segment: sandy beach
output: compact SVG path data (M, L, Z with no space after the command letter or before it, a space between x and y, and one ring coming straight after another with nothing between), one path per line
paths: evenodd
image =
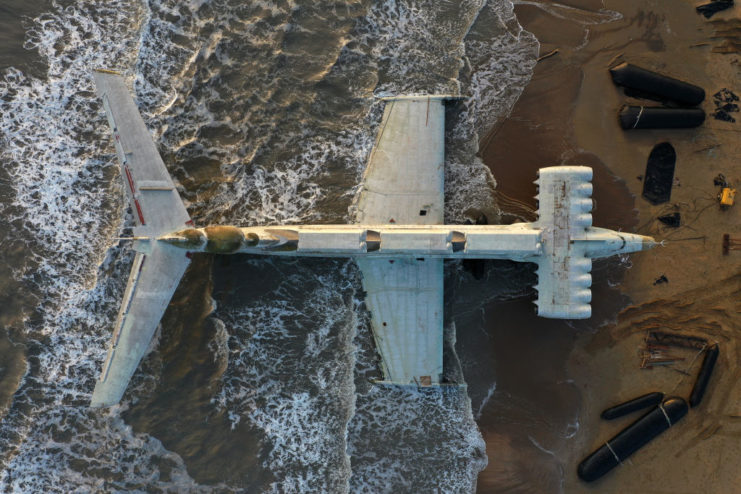
M652 493L739 492L737 460L740 454L741 416L739 392L734 386L740 373L736 318L741 308L739 301L741 252L722 253L722 234L739 235L739 205L723 211L718 206L713 178L721 172L734 184L741 182L739 131L741 124L713 119L713 95L723 87L741 95L738 43L741 10L738 6L707 19L695 12L694 2L583 0L558 3L523 2L515 7L519 22L539 39L543 58L510 117L481 141L481 155L498 180L498 193L534 208L532 180L538 167L563 164L580 164L594 166L594 225L637 232L665 242L663 247L630 257L629 263L611 259L594 265L593 319L576 323L541 320L507 304L526 303L530 300L491 304L486 310L497 377L497 393L510 401L493 399L483 408L479 424L486 441L490 464L479 476L478 492L648 492ZM681 361L665 366L641 370L639 353L649 330L662 330L720 342L720 357L704 401L677 424L602 479L588 485L576 477L577 464L639 415L608 423L598 417L603 408L655 390L688 398L702 359L694 350L671 349ZM608 68L624 60L704 87L707 96L701 106L709 116L699 129L621 131L616 114L622 104L657 104L629 98L611 82ZM653 145L669 141L678 154L670 202L654 206L641 197L646 161ZM682 219L679 229L662 225L656 217L678 211ZM542 410L514 424L511 420L518 410ZM654 284L663 275L669 282Z

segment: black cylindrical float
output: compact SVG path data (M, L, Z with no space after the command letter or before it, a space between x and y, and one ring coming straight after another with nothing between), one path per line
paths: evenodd
M704 359L691 393L689 402L691 407L696 407L701 402L713 371L716 362L719 354L719 345L716 343L707 349Z
M661 101L673 101L683 105L694 106L702 102L705 97L705 91L700 87L627 63L623 63L610 69L611 76L615 84L637 91L637 96L643 96Z
M645 408L659 404L664 399L664 394L660 392L652 392L614 406L602 411L601 418L607 420L612 420Z
M689 408L684 399L677 397L669 397L660 404L608 441L579 464L577 471L578 476L583 480L588 482L593 481L601 477L683 417L687 412Z
M705 112L699 108L678 108L650 107L625 105L620 109L619 118L621 127L626 130L633 129L676 128L687 128L696 127L702 124L705 118Z

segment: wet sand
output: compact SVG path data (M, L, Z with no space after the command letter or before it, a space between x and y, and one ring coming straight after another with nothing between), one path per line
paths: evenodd
M497 384L496 392L482 410L479 425L486 440L489 465L479 476L478 492L735 492L741 428L739 397L733 386L740 375L735 319L739 311L741 252L720 253L722 233L738 233L740 220L738 209L719 210L712 178L723 172L732 183L741 182L739 157L741 123L720 122L710 116L699 129L677 130L621 131L616 112L624 102L635 102L612 84L607 67L625 60L702 86L707 94L702 106L708 114L714 110L712 95L724 86L741 95L739 54L731 52L737 45L741 13L739 5L708 20L695 13L693 2L648 2L576 0L564 5L529 3L516 6L519 22L541 40L541 56L557 49L557 54L539 61L532 79L509 118L482 140L480 152L498 181L499 193L533 207L535 169L558 164L585 164L595 167L595 225L637 232L667 241L665 247L631 256L632 267L627 270L614 259L594 266L593 319L574 323L540 320L523 308L534 295L524 301L491 303L485 311ZM701 360L690 350L671 350L685 360L671 366L641 371L639 353L647 330L662 329L719 341L722 353L705 400L682 421L602 479L589 485L576 478L576 467L583 458L633 420L604 423L598 416L609 405L655 390L688 397ZM671 202L655 206L640 197L647 156L654 144L668 140L678 152ZM679 210L683 218L681 228L664 227L655 217ZM662 274L670 282L653 285ZM612 20L610 11L619 12L622 18Z

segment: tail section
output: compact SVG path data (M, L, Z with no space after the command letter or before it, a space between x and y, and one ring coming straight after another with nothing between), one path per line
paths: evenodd
M106 359L91 400L91 406L97 407L114 405L120 401L130 379L149 346L151 339L190 260L182 249L157 241L158 237L191 226L192 222L179 196L153 141L121 76L114 72L101 70L94 73L95 84L113 132L116 151L119 159L126 192L138 226L136 235L149 240L137 241L134 246L138 252L133 265Z

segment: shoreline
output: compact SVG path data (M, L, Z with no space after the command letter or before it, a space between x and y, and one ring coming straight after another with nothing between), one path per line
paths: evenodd
M498 182L497 193L533 207L535 169L560 164L586 164L594 167L594 225L653 235L657 240L701 237L705 239L668 242L667 246L631 256L628 270L612 259L593 266L593 319L578 322L548 321L528 316L511 317L511 302L488 304L484 318L494 344L528 346L518 358L530 362L524 366L493 345L498 395L488 402L477 422L486 441L489 464L479 476L478 491L539 492L601 492L650 491L699 492L707 487L702 480L712 471L725 468L713 452L720 442L737 456L741 450L717 430L740 427L716 420L709 426L703 408L728 410L736 406L713 386L730 386L738 368L733 357L737 350L732 331L732 314L739 312L732 294L741 281L729 274L739 272L741 256L720 256L722 232L738 230L735 209L723 212L716 207L712 178L721 171L732 181L741 182L741 165L733 162L740 152L737 134L741 125L713 120L713 94L724 86L741 95L739 55L713 52L726 41L714 38L719 28L741 19L741 7L717 14L710 21L696 13L692 2L654 2L647 6L621 0L571 0L568 8L555 9L552 4L518 4L515 8L519 23L539 39L541 56L558 49L555 55L542 59L509 117L482 139L480 154ZM686 398L694 378L689 376L678 382L676 369L640 370L637 352L647 330L657 327L722 340L717 376L700 411L692 410L687 418L599 481L587 485L576 477L577 463L626 424L600 423L599 412L607 406L652 390L672 391ZM634 102L612 84L607 67L625 60L704 87L706 122L697 129L622 131L617 124L617 110L623 101ZM670 203L654 206L640 197L646 160L653 145L668 140L677 150L676 178ZM533 429L551 442L544 446L528 433L529 442L502 416L513 413L506 401L520 401L520 409L541 408L536 419L549 418ZM679 211L687 222L677 230L662 226L655 218L668 208ZM732 468L726 466L714 492L729 491ZM711 427L710 440L698 439L700 426ZM675 442L690 448L690 454L681 454ZM652 284L663 273L670 283ZM707 298L709 307L699 306L693 300ZM614 17L609 11L622 13L622 18L602 23ZM695 455L708 455L716 460L700 461Z

